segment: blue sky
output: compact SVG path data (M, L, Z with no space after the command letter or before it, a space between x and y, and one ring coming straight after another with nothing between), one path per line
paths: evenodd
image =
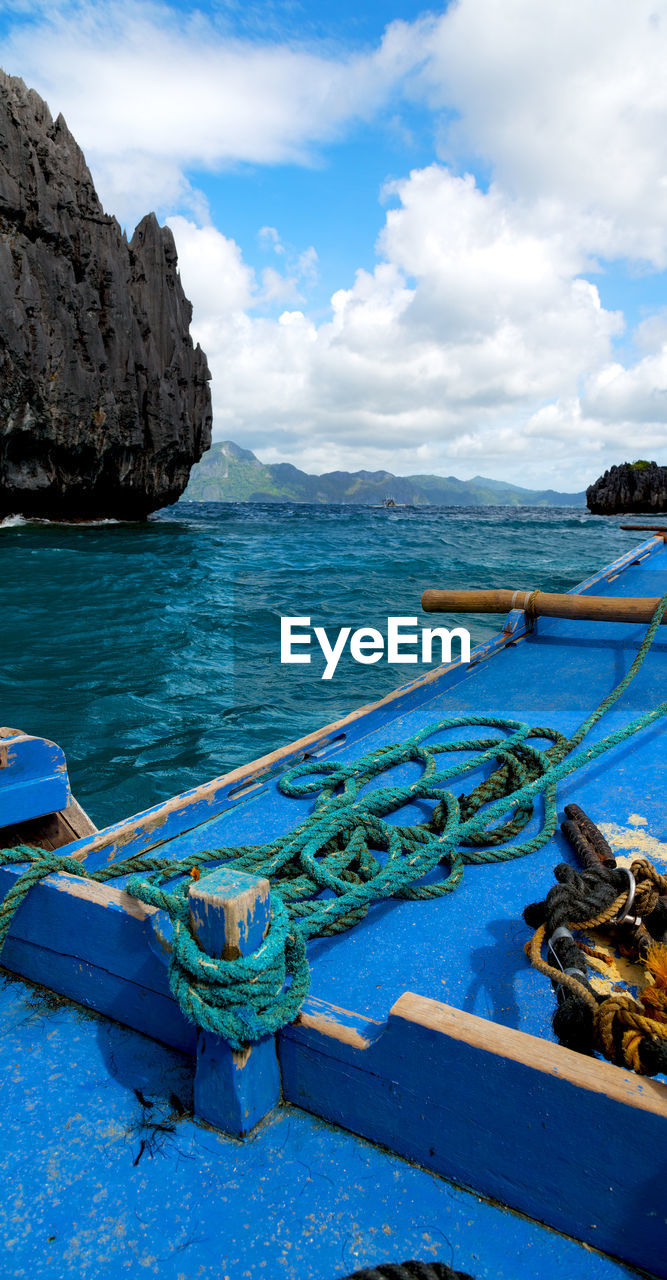
M174 230L183 282L194 306L193 332L207 352L213 374L214 434L253 449L266 461L287 460L314 471L360 467L494 477L579 490L611 463L640 455L664 461L667 404L667 0L604 0L586 0L461 0L448 5L289 2L192 4L22 0L0 4L0 62L62 111L88 159L102 202L129 230L151 208Z

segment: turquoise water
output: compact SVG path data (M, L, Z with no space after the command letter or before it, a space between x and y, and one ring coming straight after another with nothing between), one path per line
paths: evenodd
M143 524L76 526L6 522L0 529L0 587L3 605L0 723L54 739L66 750L74 792L99 826L115 821L289 742L379 697L423 671L422 665L359 665L345 652L331 681L321 680L324 662L316 646L310 665L280 665L280 616L306 615L333 639L341 626L374 626L385 633L387 615L412 615L431 627L446 620L420 614L420 594L429 585L566 590L640 541L619 530L620 521L593 517L579 509L475 508L384 509L211 503L178 505ZM502 618L462 617L475 643L489 638L502 624Z

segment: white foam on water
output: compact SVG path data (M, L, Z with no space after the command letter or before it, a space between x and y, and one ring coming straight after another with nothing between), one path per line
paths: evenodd
M106 518L86 520L60 520L54 521L44 518L34 517L30 519L19 515L13 515L0 520L0 528L7 528L18 527L30 524L49 525L71 527L96 527L104 525L115 525L121 523L117 518Z
M121 523L117 518L105 518L86 520L73 520L69 521L63 520L54 521L40 518L33 521L35 523L71 527L96 527L104 525L113 525Z

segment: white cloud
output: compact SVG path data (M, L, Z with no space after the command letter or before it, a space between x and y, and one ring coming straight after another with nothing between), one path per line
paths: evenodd
M271 266L262 269L259 284L255 271L244 262L239 245L209 224L202 227L180 214L167 219L177 242L180 273L188 295L195 304L197 322L201 324L216 322L222 325L229 316L239 316L248 311L303 301L298 289L301 281L312 282L317 270L317 254L312 247L300 253L282 245L277 231L273 228L262 228L263 233L270 231L273 235L263 237L279 255L285 269L283 273Z
M648 270L667 268L667 0L540 0L457 0L442 14L390 25L376 48L357 53L230 39L199 13L187 17L161 5L117 3L36 5L37 25L16 27L6 42L5 61L61 110L91 161L104 202L129 220L152 206L189 215L172 218L184 285L195 306L195 330L214 371L215 434L238 439L268 460L287 459L312 470L365 466L410 471L478 472L573 489L625 454L661 455L667 424L667 321L664 313L647 317L633 337L639 357L623 365L613 347L624 318L600 305L596 260L624 257ZM268 222L258 235L268 263L256 273L244 262L238 245L211 224L204 197L188 174L238 164L311 163L317 150L386 107L392 115L401 93L431 105L443 163L428 165L393 184L375 270L352 272L333 295L330 316L316 324L307 314L307 292L319 268L315 249L290 246ZM464 175L481 158L487 184ZM277 304L285 309L277 321L264 313Z
M19 74L47 100L54 113L62 111L90 164L105 207L130 223L137 220L148 206L167 211L177 199L195 211L201 194L192 192L185 172L200 169L213 170L243 162L266 164L312 162L315 147L335 139L355 120L370 119L424 58L432 19L391 23L379 44L368 52L327 53L289 44L233 39L200 13L189 16L169 7L140 0L110 0L100 3L34 4L34 23L15 26L0 50L6 71Z
M197 311L202 320L215 316L224 316L244 311L251 306L256 289L254 273L243 261L239 246L212 226L200 227L180 215L167 219L177 243L180 274L190 298L196 300Z
M483 194L471 178L458 178L435 164L395 186L401 207L389 211L379 245L381 260L373 273L359 271L352 287L334 294L331 320L316 327L301 311L285 312L278 322L250 316L245 309L219 306L205 267L214 258L194 224L174 223L184 285L195 305L195 331L208 355L214 375L213 390L217 434L238 438L270 457L279 436L279 455L314 469L326 457L325 468L391 465L401 471L422 469L425 452L417 448L428 440L432 465L441 469L452 456L478 469L481 457L499 458L514 468L525 444L511 420L527 422L545 400L558 395L576 396L580 380L593 368L609 362L611 336L621 327L621 317L602 308L594 285L574 275L578 255L558 236L537 235L522 208L493 190ZM199 276L189 273L187 263L195 239L202 268ZM186 256L181 251L181 233L188 229Z
M643 438L655 439L656 429L661 432L663 450L667 439L667 344L663 343L659 350L642 358L633 367L625 368L618 364L605 367L589 379L582 401L584 411L613 427L620 423L624 429L631 426L633 441L637 439L637 431L641 432Z
M667 265L667 5L664 0L604 0L604 4L566 0L458 0L436 24L430 42L431 54L420 81L433 107L451 112L441 134L444 158L473 153L490 163L496 181L515 197L534 203L556 202L551 215L569 222L571 231L595 253L646 259L660 267Z

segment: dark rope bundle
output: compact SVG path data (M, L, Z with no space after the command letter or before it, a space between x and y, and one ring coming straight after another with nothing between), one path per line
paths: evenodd
M588 865L581 873L563 862L553 870L557 882L544 901L528 905L523 912L525 921L536 931L525 949L533 965L552 980L559 1002L553 1018L554 1031L563 1046L591 1055L597 1051L618 1065L624 1065L646 1076L667 1072L667 936L667 877L660 875L646 858L636 858L628 869L598 861L588 859L585 835L582 850L580 832L568 832L566 823L564 829ZM571 930L601 929L612 934L624 954L643 964L651 977L638 1002L625 993L599 994L589 982L585 945L576 941Z
M400 1264L384 1263L377 1266L356 1271L342 1280L475 1280L470 1274L452 1270L447 1264L439 1262L423 1262L411 1260Z

